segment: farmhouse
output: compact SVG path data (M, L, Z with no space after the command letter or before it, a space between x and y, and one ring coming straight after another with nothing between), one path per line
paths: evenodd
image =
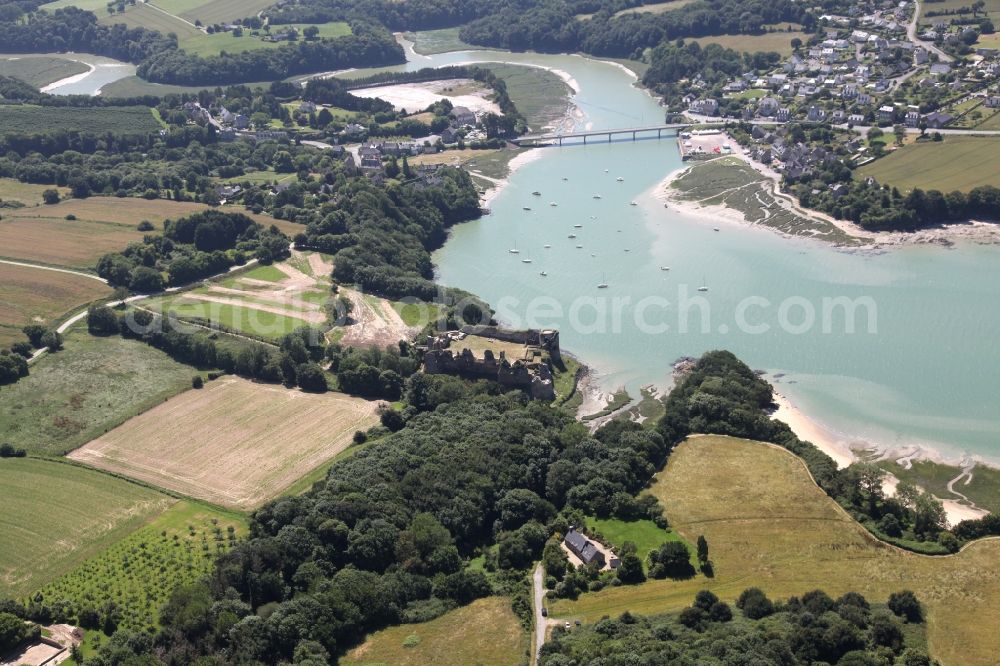
M599 568L609 567L613 569L618 567L620 563L619 558L609 551L610 559L606 556L606 549L602 548L571 526L564 537L563 544L569 551L581 560L584 565L588 566L595 562Z

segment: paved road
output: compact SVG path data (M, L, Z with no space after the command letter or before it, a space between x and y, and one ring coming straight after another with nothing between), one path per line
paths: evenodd
M0 259L0 263L17 266L41 269L84 277L96 280L106 284L108 283L102 278L94 274L78 271L22 262Z
M921 40L917 37L917 26L919 17L921 13L921 8L919 0L915 0L914 14L910 22L907 26L907 34L909 41L922 46L928 51L937 54L940 62L950 62L954 59L932 43Z
M531 663L536 665L542 647L545 642L546 630L553 621L543 616L542 611L544 604L546 590L544 585L545 573L543 565L539 561L532 575L533 585L533 598L534 620L534 642Z

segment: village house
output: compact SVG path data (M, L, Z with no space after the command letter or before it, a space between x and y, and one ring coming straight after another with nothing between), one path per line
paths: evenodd
M473 127L476 123L476 116L471 110L463 106L454 106L450 114L450 115L454 120L456 125L461 126L468 125Z
M939 129L944 127L953 120L953 116L947 113L933 112L924 117L928 127L934 129Z
M878 108L878 120L882 122L890 122L894 121L895 115L895 108L892 106L886 105Z
M690 105L689 110L693 113L702 115L713 116L717 115L719 104L717 100L713 99L701 99L693 101Z

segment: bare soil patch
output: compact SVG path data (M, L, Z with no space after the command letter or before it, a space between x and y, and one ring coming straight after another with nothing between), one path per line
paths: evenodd
M341 287L339 293L349 299L354 304L350 317L351 323L343 328L345 332L340 342L348 346L365 347L383 347L397 344L401 340L407 340L418 332L416 328L408 326L387 300L364 295L355 290Z
M364 430L377 422L377 403L336 393L314 394L227 377L208 384L202 390L190 390L129 421L70 454L70 458L104 470L129 476L164 488L232 508L251 509L276 496L301 477L347 448L355 430Z

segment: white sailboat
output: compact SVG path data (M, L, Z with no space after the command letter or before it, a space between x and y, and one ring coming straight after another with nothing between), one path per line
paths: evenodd
M606 275L602 274L602 280L597 286L598 289L605 289L609 286L607 282L606 281L605 276Z
M703 282L702 286L698 287L697 291L702 292L707 292L708 290L707 283L706 285L705 280L703 276Z

